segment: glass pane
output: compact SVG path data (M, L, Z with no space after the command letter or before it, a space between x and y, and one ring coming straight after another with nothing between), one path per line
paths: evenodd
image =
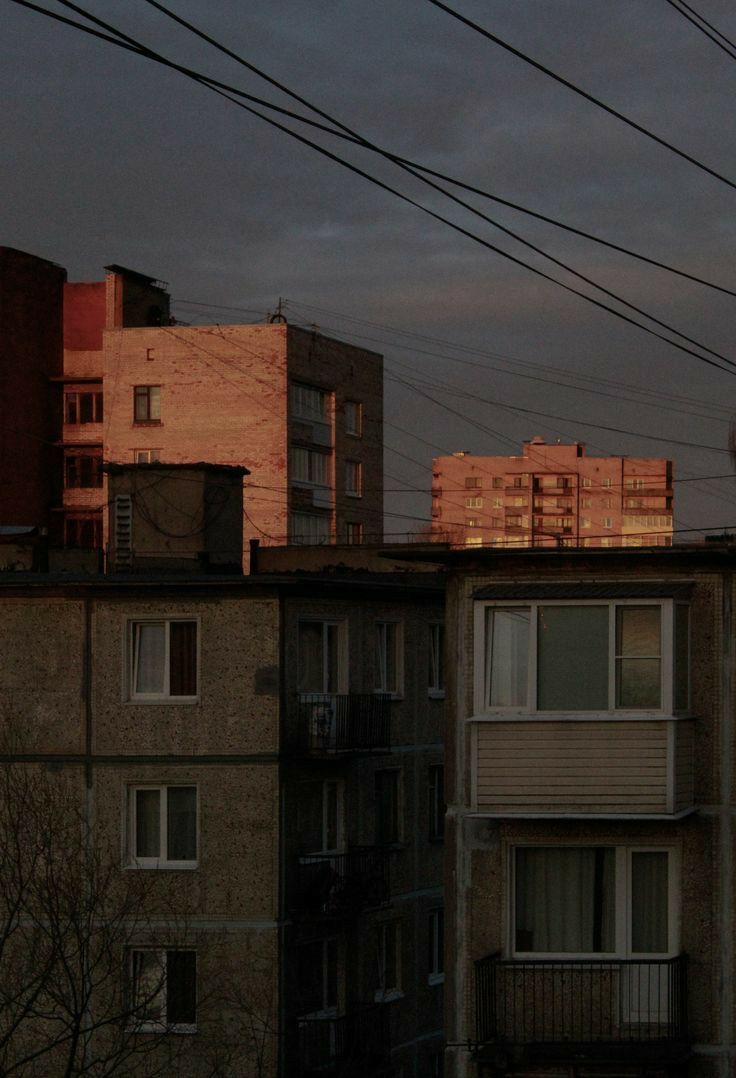
M595 954L613 952L615 948L615 853L614 847L582 848L544 848L520 848L516 850L515 901L515 948L522 952Z
M647 852L632 852L631 859L631 899L632 949L633 953L654 953L663 954L668 951L668 855L666 851Z
M196 839L196 813L197 795L195 786L169 787L167 791L167 860L195 861L197 856Z
M318 853L323 852L323 786L321 782L308 782L299 784L297 796L298 848L300 853Z
M322 692L327 691L324 681L323 656L323 622L301 622L299 626L298 655L298 687L301 692Z
M487 674L489 680L488 703L490 707L524 707L527 703L528 658L530 610L521 608L508 610L496 609L488 611L487 626L487 647L488 651Z
M196 1025L196 953L189 951L167 951L166 956L166 1016L168 1025Z
M325 993L324 1004L326 1009L335 1008L338 1003L338 968L337 939L331 938L325 941L325 963L326 967L325 974Z
M605 606L545 606L538 609L538 710L608 710L608 626L609 608Z
M141 694L163 694L165 690L165 625L161 623L139 623L134 626L135 644L135 692Z
M683 604L675 605L674 634L675 653L674 658L674 705L676 710L686 710L689 706L689 608Z
M160 791L156 788L151 789L139 789L135 791L135 857L140 858L160 858Z
M148 386L149 396L149 418L152 420L160 420L160 386Z
M170 624L170 686L169 691L171 696L195 696L197 692L197 622L174 622Z
M339 690L339 626L328 623L325 629L326 635L326 668L324 675L325 691L336 694Z
M616 612L616 655L623 656L660 657L660 628L661 614L659 606L618 606Z
M136 1018L142 1022L163 1022L162 994L165 977L162 957L157 951L133 951L132 960L133 1004L136 1011Z
M659 708L661 697L660 685L661 681L660 659L617 659L617 693L616 706L620 708Z
M338 782L326 782L324 789L324 821L323 850L328 851L335 851L338 846Z

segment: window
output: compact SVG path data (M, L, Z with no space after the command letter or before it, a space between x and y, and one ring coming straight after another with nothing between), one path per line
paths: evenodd
M161 786L141 785L128 788L128 855L130 864L142 868L182 868L195 867L197 862L197 788L192 785L167 785Z
M102 544L102 522L100 516L90 517L77 517L67 516L64 521L64 545L70 548L87 549L100 548Z
M473 528L481 527L482 525L481 518L465 518L465 526Z
M343 621L304 620L298 623L298 690L302 693L317 693L332 694L347 692L347 623Z
M377 964L377 975L375 997L376 1002L386 1002L401 997L401 925L399 921L389 921L381 924L378 929Z
M686 604L632 599L620 602L600 603L534 603L516 606L487 606L477 617L485 617L484 628L477 622L477 632L485 636L486 656L476 684L476 700L482 710L507 709L525 711L669 711L688 708L688 608Z
M591 478L587 477L582 477L581 482L582 487L586 488L590 488L592 486L592 482Z
M444 645L445 632L443 623L430 623L428 627L428 687L430 696L444 696L445 690Z
M321 781L300 783L296 796L298 843L300 851L305 855L335 854L343 849L343 783L336 780Z
M492 487L495 489L500 489L504 487L504 481L503 477L493 477L492 482Z
M442 839L444 835L445 802L444 797L444 767L441 763L429 766L429 839L434 840Z
M580 520L580 525L581 529L587 529L591 527L591 520L583 516Z
M483 540L482 536L466 536L464 541L465 545L470 546L483 546Z
M525 507L527 504L527 498L520 496L513 496L506 499L506 505L514 507Z
M402 837L401 818L401 772L397 769L382 769L376 771L374 776L375 802L375 843L379 846L390 845L400 842Z
M362 436L362 404L354 401L346 401L344 406L345 426L345 433L357 437Z
M610 478L604 478L602 481L602 486L605 488L610 488L612 485L612 479Z
M400 695L403 690L403 668L402 626L401 622L379 622L375 623L374 652L374 692L389 693L395 696Z
M444 982L444 911L441 907L430 911L428 925L428 984L433 985Z
M148 464L158 462L161 460L161 449L136 449L134 452L134 462L137 464Z
M196 620L152 620L131 623L131 654L130 693L131 699L139 701L165 701L192 700L197 696L198 688L197 666L198 662L198 627Z
M504 508L504 499L501 497L493 497L491 501L492 508Z
M362 497L362 463L349 460L345 462L345 490L347 495L355 497Z
M464 478L464 484L465 488L482 488L482 481L480 477L470 476Z
M139 1032L196 1032L196 952L189 950L178 950L135 949L130 952L131 998L132 1024Z
M292 416L300 419L325 423L329 421L329 394L322 389L298 383L291 383L290 388L290 400Z
M329 937L300 943L297 951L298 1009L301 1016L328 1017L336 1015L338 1004L338 944L336 938ZM315 1047L313 1036L306 1039L308 1055L322 1044L332 1052L335 1046L330 1043L329 1036L324 1042L321 1036ZM318 1052L315 1059L315 1067L325 1061ZM326 1026L325 1033L329 1032Z
M513 477L512 484L514 488L519 488L528 486L528 474L523 474L518 476Z
M624 481L624 487L627 489L632 489L639 490L643 488L644 484L642 478L626 478Z
M136 385L134 389L134 422L161 422L161 387L157 385Z
M611 517L602 517L602 526L606 528L611 529L613 525L613 521Z
M331 530L331 518L327 515L313 513L293 512L290 517L290 541L295 545L320 545L329 543Z
M350 545L357 545L363 543L363 524L359 522L346 522L346 542Z
M465 508L473 509L482 508L483 506L483 498L479 496L474 496L465 498ZM498 499L501 505L503 505L503 499Z
M65 423L73 425L103 422L103 392L66 392L65 397Z
M592 502L592 498L582 498L580 502L580 508L587 509L591 508Z
M65 467L65 488L97 488L102 486L102 459L101 455L86 453L88 454L67 454L64 459Z
M319 486L328 486L330 481L330 473L331 453L323 452L293 445L290 449L290 458L291 478L293 482Z
M578 847L557 845L553 847L518 847L512 851L514 884L512 947L516 954L635 955L668 955L676 950L675 918L673 914L674 877L673 852L665 849L632 848L608 846Z

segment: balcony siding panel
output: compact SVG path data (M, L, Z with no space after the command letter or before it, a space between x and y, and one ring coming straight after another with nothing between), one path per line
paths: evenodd
M477 724L476 786L478 811L509 814L526 812L667 814L667 738L668 720L616 721L598 720L559 722L493 722ZM675 812L692 805L693 739L692 722L675 721Z

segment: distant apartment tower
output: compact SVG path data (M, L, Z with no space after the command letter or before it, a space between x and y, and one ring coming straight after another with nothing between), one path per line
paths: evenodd
M587 457L584 443L548 444L538 437L524 443L522 456L476 456L463 452L434 459L432 486L432 536L456 546L536 547L592 547L669 546L672 542L672 462L663 458Z
M117 265L108 266L104 281L67 283L65 270L41 258L0 247L0 473L2 477L0 524L48 528L52 545L99 548L106 539L103 512L108 498L102 464L151 463L189 464L206 461L250 470L243 541L258 537L262 544L359 542L382 537L382 356L285 323L191 327L172 324L166 283Z

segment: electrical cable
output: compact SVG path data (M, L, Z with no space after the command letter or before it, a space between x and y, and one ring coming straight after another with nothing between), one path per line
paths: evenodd
M664 1L686 19L722 50L732 59L736 59L736 44L729 39L719 31L684 0L678 4L671 0Z

